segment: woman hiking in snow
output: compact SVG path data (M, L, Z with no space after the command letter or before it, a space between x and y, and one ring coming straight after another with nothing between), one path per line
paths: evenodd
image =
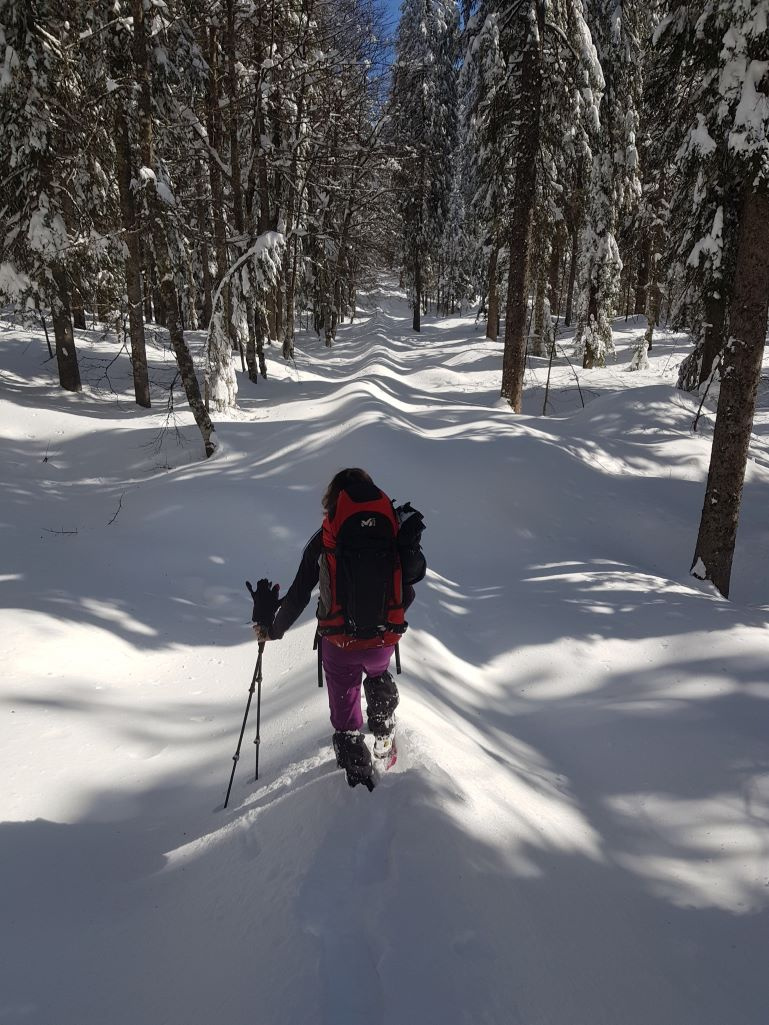
M278 587L265 579L258 582L254 595L254 629L260 641L281 639L307 606L316 585L320 585L317 638L326 679L336 761L345 771L350 787L361 783L373 790L371 754L362 735L361 684L366 694L368 726L374 738L374 758L389 767L394 760L394 712L399 700L396 684L388 669L397 642L408 627L403 614L415 597L413 585L425 577L426 563L419 543L424 524L422 515L407 504L397 509L363 469L347 468L334 475L322 499L324 522L306 544L295 579L283 598L278 598Z

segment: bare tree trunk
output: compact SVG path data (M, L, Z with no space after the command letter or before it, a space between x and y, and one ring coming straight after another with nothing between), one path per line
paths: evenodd
M263 309L260 305L256 311L255 319L256 341L256 355L261 376L265 379L267 378L267 372L264 345L265 337L268 337L268 322Z
M705 319L702 351L697 385L701 385L708 379L712 371L714 362L723 348L726 316L726 301L723 289L720 293L706 295L704 305Z
M533 343L531 349L534 356L541 357L547 355L544 342L545 332L545 305L547 278L546 273L546 254L547 244L544 239L540 241L536 273L536 283L533 314Z
M196 167L197 188L198 192L197 207L197 214L198 230L201 236L200 257L202 267L203 289L203 298L202 321L207 329L210 323L212 312L212 283L210 269L210 257L208 241L209 220L206 207L206 188L202 163L198 161Z
M141 256L139 242L139 226L134 195L131 185L133 177L129 131L124 109L119 101L115 108L114 119L116 164L122 224L127 255L124 262L131 348L131 360L136 404L149 409L151 402L147 363L142 302Z
M415 263L414 284L414 302L412 327L414 331L421 332L421 320L420 320L422 296L421 263L420 256L421 255L417 254Z
M575 284L578 252L579 236L579 232L576 225L572 228L571 235L571 244L568 281L564 323L566 327L570 326L572 322L573 306L573 299Z
M283 358L293 358L294 354L295 304L295 292L298 263L298 255L299 239L295 236L293 240L293 251L290 275L286 274L287 285L286 308L286 334L283 347ZM289 247L287 246L285 252L286 260L288 257Z
M521 413L526 350L527 293L530 255L530 239L535 199L536 164L541 128L542 70L540 45L544 30L544 0L535 0L525 7L525 35L520 60L519 84L520 94L518 105L519 140L516 162L516 181L511 204L509 242L510 254L501 394L516 413Z
M662 292L659 279L660 261L661 232L658 226L652 233L646 293L647 299L646 312L647 326L643 337L638 344L630 365L629 370L642 370L648 367L647 353L652 350L653 342L653 335L659 321Z
M487 317L486 337L492 340L497 341L499 327L499 289L497 277L497 269L499 248L497 242L497 237L495 232L489 259L487 292L488 296Z
M152 247L148 247L147 254L147 270L146 275L149 279L151 283L152 299L152 305L154 312L154 322L162 326L166 326L167 321L166 316L165 306L158 278L158 270Z
M229 266L226 232L224 191L221 168L213 152L223 153L223 135L220 100L219 52L216 29L212 26L209 30L208 45L209 80L207 120L210 146L208 162L216 264L215 288L219 286L226 274ZM223 309L225 330L232 350L237 352L239 344L233 321L230 282L222 287L221 298Z
M144 243L140 235L139 238L140 264L140 272L143 290L143 318L145 323L151 323L154 319L153 315L152 294L152 282L149 267L151 259L151 254L147 252L150 247L148 243Z
M652 242L651 237L647 234L645 238L641 242L639 263L636 281L635 300L635 306L634 311L636 315L643 314L646 308L647 297L646 294L649 276Z
M71 299L71 307L72 319L74 327L80 330L84 330L87 328L83 298L81 292L77 287L73 287Z
M662 242L660 229L656 228L652 235L649 256L649 265L647 277L647 300L646 307L647 325L645 336L647 353L652 351L654 331L659 322L662 294L660 284L660 255L659 250Z
M548 288L551 311L556 318L560 317L561 291L561 266L563 258L564 240L564 223L560 220L555 227L553 235L548 273Z
M738 232L733 296L730 311L730 339L723 356L721 383L706 492L691 572L699 578L710 580L724 597L729 597L731 571L738 524L740 505L765 343L769 310L769 187L761 180L757 186L746 186Z
M51 312L54 330L57 362L60 386L66 390L76 392L82 389L78 360L73 331L66 278L62 269L58 268L53 270L53 275L56 292L52 302Z

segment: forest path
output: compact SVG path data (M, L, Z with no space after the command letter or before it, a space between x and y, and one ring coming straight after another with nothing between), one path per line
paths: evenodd
M183 425L181 448L167 435L158 454L149 446L165 416L132 407L125 360L112 369L115 390L62 398L39 359L43 340L15 327L0 334L4 552L0 861L3 877L0 1021L23 1025L212 1025L360 1025L438 1021L448 1025L759 1025L769 998L763 963L769 899L769 763L767 759L765 524L769 472L752 464L735 571L735 602L725 603L686 576L708 458L708 439L689 430L697 406L670 386L684 341L665 335L645 374L625 374L638 324L618 325L618 362L583 379L584 411L565 358L553 371L559 417L536 416L542 367L532 360L527 416L513 417L498 400L501 349L469 318L426 319L415 340L403 296L383 286L330 350L302 334L294 366L270 354L270 379L253 386L241 378L240 410L217 423L221 452L202 464L194 431ZM252 714L228 810L221 808L255 657L244 579L267 575L287 586L319 515L319 497L330 476L343 465L366 465L385 489L424 511L429 568L404 639L399 761L373 794L347 787L333 762L325 694L316 687L311 607L285 639L265 649L260 782L253 782ZM111 353L109 339L83 338L85 365L98 370ZM168 356L158 347L154 374L166 380ZM761 454L766 423L759 419L755 448Z

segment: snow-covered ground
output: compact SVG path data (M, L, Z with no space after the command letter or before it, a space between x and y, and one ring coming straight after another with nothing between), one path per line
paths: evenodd
M294 365L270 358L270 380L254 386L241 377L240 410L216 428L222 449L206 463L179 396L180 433L167 431L161 388L175 373L160 332L151 348L157 408L143 412L132 404L126 362L98 332L78 333L85 391L71 396L57 389L41 333L0 323L0 430L2 434L2 636L0 684L0 1024L9 1025L765 1025L769 1012L766 959L769 936L769 577L769 418L763 393L746 488L730 604L688 576L707 471L712 412L691 432L697 401L673 389L686 339L662 333L646 373L626 372L641 321L617 322L618 359L605 371L584 372L558 356L546 418L541 415L547 366L532 359L524 416L516 417L498 399L502 350L469 317L427 322L414 338L403 298L383 287L331 351L303 334ZM316 686L312 607L287 637L265 648L260 781L253 782L252 716L229 808L222 805L256 654L244 581L266 575L289 585L304 542L319 524L321 492L334 471L362 464L391 496L424 511L429 568L404 642L399 762L374 793L347 787L332 758L325 692Z

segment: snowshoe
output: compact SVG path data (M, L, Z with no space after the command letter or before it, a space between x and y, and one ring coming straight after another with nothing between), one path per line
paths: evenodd
M372 777L372 766L371 755L363 737L359 731L336 731L333 737L333 745L337 761L337 765L345 770L348 786L354 787L361 783L371 792L374 788L374 781Z

